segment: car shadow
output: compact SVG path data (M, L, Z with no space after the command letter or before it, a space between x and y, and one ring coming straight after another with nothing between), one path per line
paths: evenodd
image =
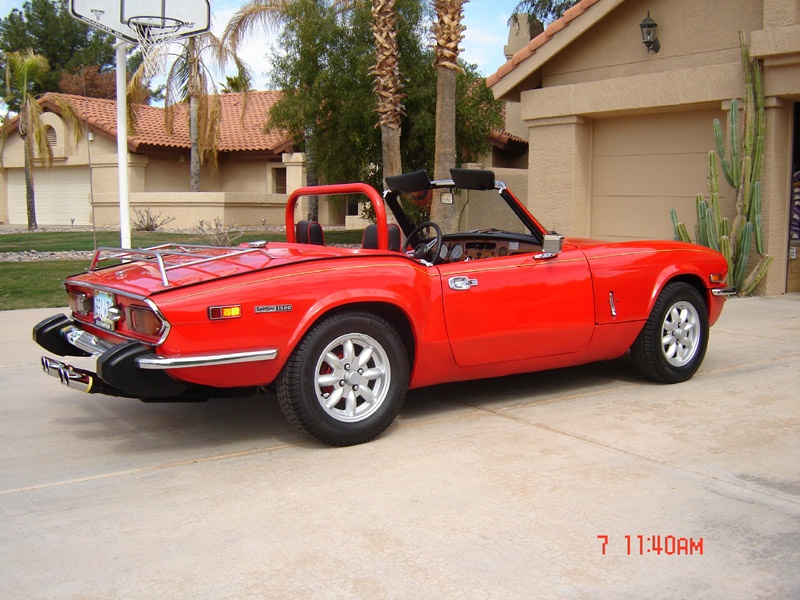
M68 417L63 417L58 421L75 436L83 439L109 443L121 452L143 453L196 448L223 453L306 442L310 448L326 446L309 439L292 427L284 418L275 395L267 392L240 397L213 398L201 403L144 403L131 399L96 395L68 396L79 408ZM589 390L617 387L622 384L642 381L635 370L628 355L618 359L574 367L473 381L444 384L409 391L397 421L407 423L422 419L440 418L474 409L493 410L504 406L548 401L559 397L585 393Z

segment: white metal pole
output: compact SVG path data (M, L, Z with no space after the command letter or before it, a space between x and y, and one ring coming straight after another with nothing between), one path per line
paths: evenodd
M127 116L126 93L126 51L129 43L120 39L115 46L116 52L116 86L117 108L117 137L120 225L121 248L131 248L131 238L129 204L128 151L127 144Z

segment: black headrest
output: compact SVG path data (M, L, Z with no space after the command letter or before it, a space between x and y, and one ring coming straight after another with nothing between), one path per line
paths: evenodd
M450 170L452 180L456 187L461 189L484 190L491 190L495 189L495 176L492 170L463 169L454 168Z
M321 225L317 221L313 221L308 223L308 243L315 245L325 245L324 236L323 230Z
M419 170L414 172L393 176L388 176L385 179L388 187L392 192L405 194L422 191L428 189L431 183L429 176L425 170Z
M301 220L296 224L295 235L295 239L296 243L301 243L305 244L309 243L309 236L308 232L309 228L309 222L306 220Z

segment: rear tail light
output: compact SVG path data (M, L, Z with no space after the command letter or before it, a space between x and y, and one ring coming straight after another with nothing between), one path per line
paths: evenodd
M129 329L136 332L151 336L157 336L162 332L164 325L161 319L149 308L138 306L128 306L127 324Z
M93 307L92 298L90 295L80 292L73 291L69 295L69 305L70 309L74 314L85 315L90 314Z

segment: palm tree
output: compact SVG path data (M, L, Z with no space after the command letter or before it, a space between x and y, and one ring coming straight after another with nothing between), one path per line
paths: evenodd
M403 110L402 80L399 65L399 54L397 40L397 13L395 9L395 0L372 0L372 27L375 46L376 61L372 71L375 78L375 91L377 98L378 123L381 128L383 173L384 177L400 174L402 170L401 161L400 138L401 131L400 120Z
M206 32L180 41L180 51L176 54L166 76L165 108L165 129L172 135L176 107L185 101L189 103L190 155L190 190L195 192L200 190L201 165L207 163L213 169L217 167L218 146L220 131L221 104L214 79L210 75L206 60L210 59L217 66L221 68L229 61L233 62L238 70L235 79L250 81L250 75L242 61L211 32ZM134 74L128 86L129 94L135 89L141 89L146 74L143 63ZM204 55L209 55L208 59L204 60ZM247 104L243 103L243 112Z
M376 52L376 60L372 72L375 78L375 91L377 99L378 124L381 128L382 142L382 156L384 176L401 173L400 132L400 118L403 113L402 97L402 78L400 74L396 36L397 14L395 8L395 0L372 0L372 26ZM289 5L293 0L249 0L232 18L226 27L223 39L224 44L235 50L248 33L258 28L268 31L279 26L283 21ZM345 13L366 0L331 0L335 12ZM309 184L315 177L313 166L313 140L307 138L313 135L313 129L308 126L306 143L309 148Z
M458 64L459 44L463 38L463 33L466 28L462 23L464 0L433 0L433 5L438 19L433 27L435 42L435 57L434 62L437 78L436 122L435 141L434 179L449 179L450 169L456 166L455 107L456 80L458 73L463 71ZM431 220L438 222L444 230L455 230L455 222L456 208L454 204L444 206L435 195L431 207Z
M33 172L35 154L43 158L48 169L52 164L53 154L47 139L47 127L41 119L42 108L38 97L33 94L32 89L35 82L49 71L49 63L45 57L37 54L31 49L5 54L6 73L6 94L4 101L15 99L19 106L18 121L18 132L24 143L24 167L26 190L26 201L28 229L33 230L38 228L36 217ZM82 138L82 131L79 120L73 108L66 102L57 96L51 96L59 108L62 117L72 130L75 144ZM3 128L3 143L11 131Z
M221 89L222 93L246 93L251 91L251 81L249 76L242 76L238 74L234 76L226 76L226 82Z

